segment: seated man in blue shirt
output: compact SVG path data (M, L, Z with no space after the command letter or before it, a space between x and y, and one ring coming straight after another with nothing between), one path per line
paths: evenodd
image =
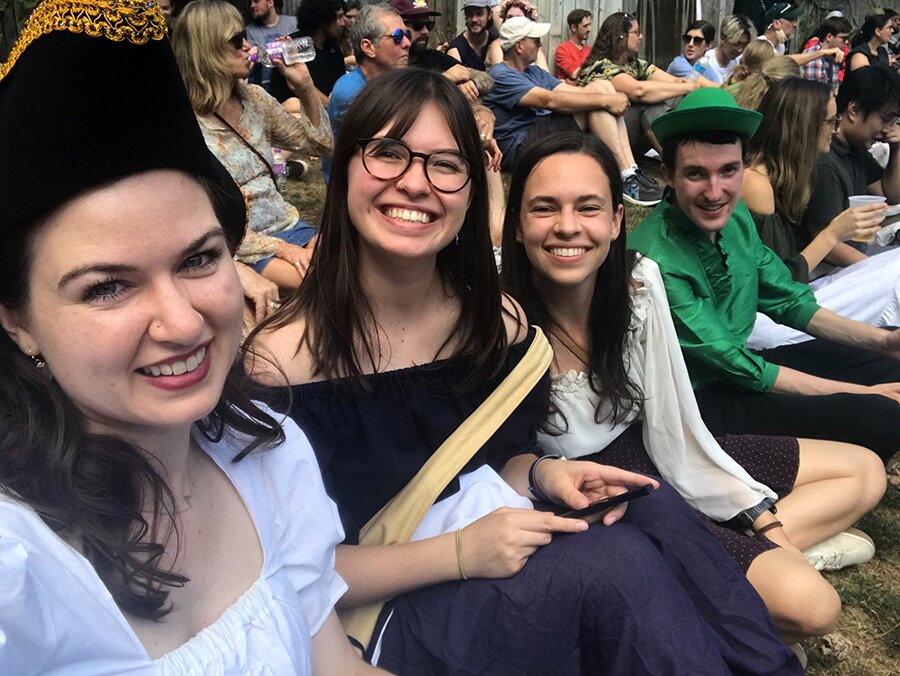
M628 96L616 92L609 82L597 80L584 87L575 87L562 82L534 64L541 46L541 38L549 32L550 24L533 22L525 17L512 17L503 22L499 37L504 60L491 70L495 88L484 99L496 117L494 133L503 155L503 168L512 167L520 147L553 131L579 129L592 133L607 144L615 156L623 178L623 198L634 204L650 206L659 202L662 192L656 182L640 174L634 159L622 116L629 107Z
M339 78L334 85L327 108L334 136L337 137L343 118L352 102L369 81L390 70L408 66L411 35L399 13L388 4L365 5L360 11L356 21L351 28L350 37L358 67ZM327 182L330 174L331 158L323 158L323 171Z

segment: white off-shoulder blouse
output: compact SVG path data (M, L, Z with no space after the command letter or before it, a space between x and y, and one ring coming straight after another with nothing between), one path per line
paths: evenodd
M215 444L196 434L196 440L231 480L244 501L256 527L265 556L261 576L217 620L181 646L158 659L151 659L88 561L53 532L30 508L7 498L0 498L0 673L21 676L33 674L98 675L274 675L311 673L311 637L320 629L347 586L334 569L334 550L344 535L334 503L326 496L316 459L303 434L289 418L283 422L287 441L276 449L255 453L236 463L230 462L237 451L226 439Z
M702 421L672 320L662 279L656 262L642 255L634 268L633 277L637 284L633 299L633 310L626 343L626 361L630 378L641 387L645 398L642 420L643 442L651 459L665 479L695 508L715 520L728 520L741 511L759 504L764 497L778 498L772 490L752 478L739 464L726 454ZM634 413L618 424L595 422L595 407L599 396L591 389L587 373L571 371L554 376L552 390L555 404L565 415L565 424L558 415L550 423L565 430L561 435L539 433L538 442L542 449L573 459L602 451L639 417Z

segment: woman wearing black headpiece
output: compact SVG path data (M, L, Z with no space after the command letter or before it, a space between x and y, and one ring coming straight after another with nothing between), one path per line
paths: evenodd
M333 569L334 544L344 536L303 434L248 398L234 362L241 333L242 297L231 257L246 228L245 204L235 184L207 150L191 110L166 38L164 18L155 2L48 0L37 8L0 72L0 234L0 499L0 673L159 674L328 674L370 671L353 653L331 608L347 587ZM55 180L36 182L48 155L54 158Z

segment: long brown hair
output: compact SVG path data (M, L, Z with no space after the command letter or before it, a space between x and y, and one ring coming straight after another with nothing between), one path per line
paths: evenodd
M587 318L588 327L589 383L592 391L599 396L594 418L598 423L607 420L617 423L643 407L643 396L640 386L631 380L627 371L625 350L632 309L630 288L631 274L636 258L634 253L626 249L626 229L624 215L619 236L611 243L608 255L598 272ZM551 134L523 150L516 163L511 180L503 232L501 279L504 291L517 298L531 321L549 332L552 321L547 299L542 296L534 282L535 272L522 243L515 237L521 226L521 211L526 183L534 168L542 160L555 154L586 155L598 163L608 178L614 212L622 203L622 180L614 156L607 146L591 135L569 132ZM545 424L544 429L549 433L559 433L565 431ZM601 409L604 399L611 406L607 414ZM565 417L562 411L550 409L564 421Z
M167 536L177 541L173 494L144 451L115 435L90 432L82 413L45 369L38 369L4 331L0 331L0 493L28 505L59 537L74 542L92 566L120 609L143 619L159 620L169 612L168 591L189 581L161 564ZM250 400L254 388L237 362L227 376L220 399L212 412L197 423L197 428L208 440L217 441L233 432L242 439L235 462L258 447L270 447L285 439L279 423ZM12 232L0 249L0 303L11 309L27 307L29 297L28 278L35 262L34 235L46 220L45 216ZM209 182L200 179L216 209L217 196ZM149 504L153 516L148 520L141 511Z
M298 341L297 352L306 345L314 359L314 374L330 379L349 376L364 385L360 376L379 365L379 338L373 311L359 277L359 235L348 213L348 166L358 150L358 139L372 137L389 124L388 136L400 139L414 123L423 106L433 102L442 112L463 156L468 159L471 169L471 201L457 239L438 252L436 266L448 290L459 299L462 310L450 337L458 343L458 353L472 356L472 369L464 383L468 385L499 368L508 343L501 313L501 295L489 235L486 175L478 131L471 108L456 87L440 74L412 68L389 72L370 82L349 108L337 138L319 238L309 269L296 294L268 321L259 326L253 334L286 325L298 315L303 316L307 325Z
M799 222L811 196L811 177L819 154L817 148L819 134L826 115L827 106L831 91L827 84L802 78L788 78L771 86L764 96L758 109L763 115L763 121L758 131L749 141L748 160L750 165L763 164L774 191L776 212L793 222Z
M591 51L585 60L581 68L581 72L586 72L595 62L607 59L616 64L623 65L629 58L626 48L627 36L633 25L638 24L635 16L621 12L617 12L610 15L605 19L600 28Z

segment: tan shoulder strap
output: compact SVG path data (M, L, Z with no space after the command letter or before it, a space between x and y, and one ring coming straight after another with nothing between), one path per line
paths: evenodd
M360 532L359 545L383 545L407 542L439 495L475 454L490 438L546 373L552 360L552 348L539 327L534 327L536 333L533 342L517 365L467 419L442 444L403 489L372 517ZM384 602L379 602L347 610L339 613L346 632L364 646L368 645Z

